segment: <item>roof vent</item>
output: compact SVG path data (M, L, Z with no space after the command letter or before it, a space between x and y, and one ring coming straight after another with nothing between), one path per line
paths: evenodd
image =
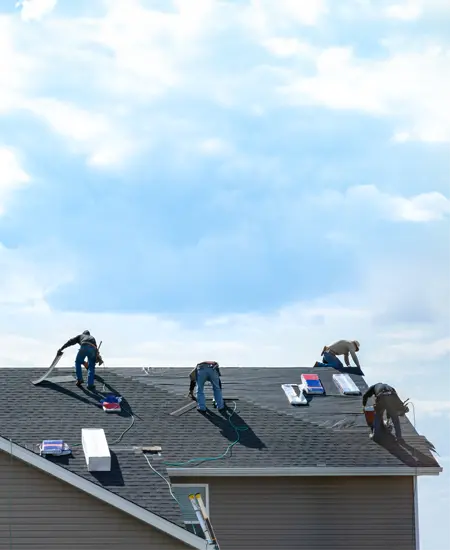
M285 393L288 400L291 405L308 405L308 401L303 393L302 388L296 384L282 384L281 387ZM296 391L295 386L298 390Z
M82 428L82 445L87 465L88 471L111 471L111 457L104 430L102 429L90 429Z
M355 383L347 373L343 373L341 374L333 374L333 379L335 384L339 390L341 394L346 395L360 395L361 393Z
M305 392L309 394L324 394L324 389L319 378L317 374L301 374L302 385Z

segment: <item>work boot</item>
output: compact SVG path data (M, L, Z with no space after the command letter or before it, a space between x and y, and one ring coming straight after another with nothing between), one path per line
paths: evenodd
M76 382L76 386L79 387L81 387L83 383L83 380L77 380Z
M91 391L95 391L96 389L95 385L89 385L88 384L87 389Z

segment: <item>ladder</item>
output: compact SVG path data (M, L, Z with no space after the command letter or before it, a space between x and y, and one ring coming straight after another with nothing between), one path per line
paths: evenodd
M195 494L190 494L189 499L194 510L203 532L209 548L216 550L220 550L219 544L215 535L211 522L209 518L200 493Z

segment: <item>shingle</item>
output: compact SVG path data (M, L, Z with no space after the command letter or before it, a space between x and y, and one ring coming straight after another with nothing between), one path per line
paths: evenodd
M308 406L297 408L290 405L281 389L281 383L299 383L301 373L307 369L257 368L223 368L222 373L224 395L238 396L233 424L247 428L226 456L219 458L236 439L236 432L227 420L213 409L205 417L193 409L178 417L169 414L188 402L189 369L153 369L148 376L140 369L99 370L109 387L124 397L124 410L121 415L104 413L93 395L70 383L31 385L30 381L42 373L41 369L0 369L1 382L4 394L15 397L5 401L0 411L1 435L33 450L42 439L61 438L73 446L73 456L61 466L177 524L182 524L179 508L171 497L166 483L150 469L144 455L133 448L145 445L161 445L162 457L149 456L151 463L163 476L167 476L167 463L183 463L188 466L205 467L314 467L321 463L331 467L394 466L400 469L410 465L438 466L424 438L419 436L406 418L401 419L408 450L388 450L372 442L361 409L361 397L339 395L332 380L333 369L320 369L319 373L326 392L326 396L314 396ZM93 475L87 471L80 443L82 427L103 427L112 450L113 472ZM353 380L363 392L367 386L362 377L352 375ZM117 441L130 424L129 408L135 416L134 425ZM98 379L97 388L102 391L102 380ZM71 371L61 370L60 375Z

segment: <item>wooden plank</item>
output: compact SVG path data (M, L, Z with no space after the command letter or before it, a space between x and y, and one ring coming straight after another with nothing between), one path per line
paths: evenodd
M195 408L197 404L196 401L192 401L179 409L176 410L171 413L170 414L170 415L175 416L179 416L192 409Z

